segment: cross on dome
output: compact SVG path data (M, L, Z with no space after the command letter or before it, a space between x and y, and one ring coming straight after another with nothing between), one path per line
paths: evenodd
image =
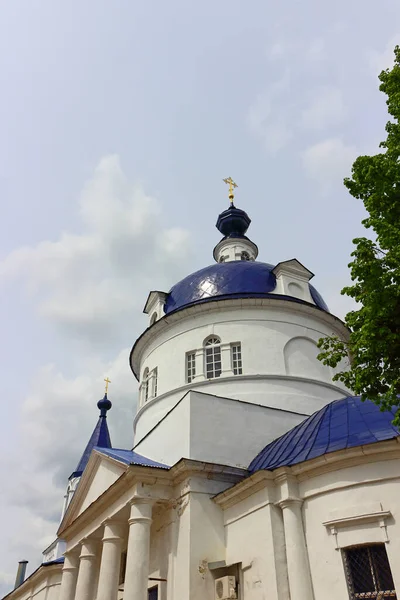
M233 205L234 193L233 189L238 187L238 186L233 180L231 177L229 177L222 180L229 185L229 192L228 196L231 204Z

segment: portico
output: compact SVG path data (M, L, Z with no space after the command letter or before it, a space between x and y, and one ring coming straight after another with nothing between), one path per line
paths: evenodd
M175 541L176 553L184 555L189 553L191 523L185 513L191 492L205 494L208 488L210 497L241 479L244 475L241 469L210 466L211 474L202 462L183 461L172 468L118 463L96 449L92 454L79 486L58 531L58 535L66 540L67 546L62 574L60 596L61 600L148 600L149 589L158 586L160 600L164 597L173 577L169 552L162 552L163 547L168 548L178 523L184 530L182 538ZM151 551L158 558L151 563ZM196 483L196 481L208 481L207 485ZM187 580L187 593L190 584Z

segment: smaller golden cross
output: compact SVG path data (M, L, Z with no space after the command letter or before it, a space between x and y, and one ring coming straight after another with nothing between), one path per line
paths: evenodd
M109 393L108 392L108 387L110 382L111 384L111 379L110 381L108 377L104 379L105 383L106 383L105 388L105 394Z
M234 194L234 188L236 188L238 187L236 183L233 181L231 177L229 177L222 180L229 185L229 194L228 196L231 203L232 204L233 204Z

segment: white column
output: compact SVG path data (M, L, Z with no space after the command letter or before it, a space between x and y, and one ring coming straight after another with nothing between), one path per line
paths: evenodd
M152 501L147 499L138 498L131 501L131 506L129 522L129 533L127 551L127 560L124 589L124 600L148 600L148 594L149 559L150 549L150 530L152 519Z
M312 587L308 557L302 521L301 500L296 498L288 498L280 503L283 513L288 574L291 600L313 600L314 597Z
M91 539L86 539L82 541L81 548L79 567L76 589L75 600L94 600L95 594L96 570L96 553L99 541Z
M119 522L110 520L105 522L104 529L101 560L98 587L97 600L117 600L118 587L119 581L121 557L121 550L123 534L123 524Z
M79 556L78 552L66 552L64 556L64 563L62 571L62 576L59 600L74 600L75 596L75 592L78 572Z

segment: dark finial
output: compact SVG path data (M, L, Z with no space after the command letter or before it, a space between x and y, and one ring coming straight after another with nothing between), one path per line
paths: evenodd
M251 220L245 211L237 208L232 204L229 208L221 213L218 218L216 225L217 229L222 233L224 237L244 237L251 222Z
M107 415L107 411L111 409L112 405L111 401L107 398L107 393L105 393L104 398L98 401L97 405L100 410L100 417L106 417Z

